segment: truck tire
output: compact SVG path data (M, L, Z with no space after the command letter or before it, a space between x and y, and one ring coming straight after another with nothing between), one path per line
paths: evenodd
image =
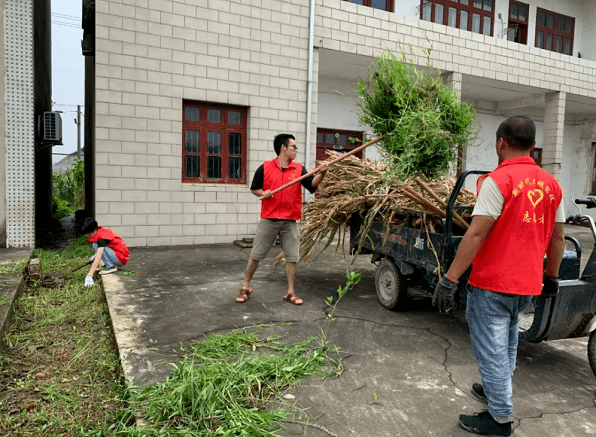
M596 330L593 330L590 334L588 342L588 348L587 346L589 364L595 376L596 376Z
M377 296L382 306L390 310L396 311L402 309L407 298L407 288L404 276L399 271L399 270L393 261L387 258L383 258L377 267L375 273L375 285Z

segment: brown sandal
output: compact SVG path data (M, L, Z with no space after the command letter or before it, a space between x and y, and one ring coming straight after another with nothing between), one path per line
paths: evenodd
M303 300L299 298L293 293L289 293L282 298L287 301L288 301L294 305L301 305L303 304Z
M240 291L239 295L236 298L236 302L239 303L245 303L248 299L250 295L252 292L252 288L242 288Z

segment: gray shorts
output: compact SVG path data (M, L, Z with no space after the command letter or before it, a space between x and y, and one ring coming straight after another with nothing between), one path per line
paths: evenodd
M295 263L299 261L300 239L297 222L289 220L272 220L261 218L257 230L253 243L253 246L250 257L257 261L264 259L272 246L277 235L279 235L282 249L285 255L286 261Z

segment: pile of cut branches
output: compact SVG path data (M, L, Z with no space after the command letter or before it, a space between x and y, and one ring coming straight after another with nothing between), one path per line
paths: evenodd
M360 247L375 220L379 220L388 226L400 224L395 220L402 212L420 212L420 229L434 231L445 211L445 206L456 182L455 178L446 176L430 181L415 177L400 181L387 176L385 161L375 162L351 156L330 167L313 200L309 202L305 211L301 228L301 260L306 260L317 252L321 253L338 238L338 246L344 246L346 225L353 214L360 214L365 219L362 227ZM456 201L456 205L472 206L475 202L475 194L463 188ZM467 212L454 220L455 225L465 229L471 213ZM329 151L330 159L340 156L338 152ZM322 249L319 243L324 243Z

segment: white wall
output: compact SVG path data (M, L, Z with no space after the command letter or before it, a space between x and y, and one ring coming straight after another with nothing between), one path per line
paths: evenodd
M394 12L397 14L414 18L420 18L420 0L395 0L394 7Z
M356 82L338 80L337 78L320 76L318 86L319 90L318 101L317 128L323 128L362 131L370 137L374 136L369 130L367 126L360 125L358 118L359 109L356 105L358 98L356 87ZM374 160L379 160L381 156L377 147L373 145L364 150L364 157Z
M596 26L593 25L596 23L596 4L592 1L585 1L581 16L586 25L581 27L582 36L581 40L574 44L574 54L577 55L577 52L581 52L582 58L593 60L596 60Z
M572 202L572 198L584 198L588 196L591 188L589 177L591 173L594 152L591 146L592 141L596 141L596 120L582 125L565 125L564 129L563 152L560 183L563 190L565 211L566 215L577 213L577 209ZM508 117L480 112L477 116L477 123L481 130L475 143L466 150L466 157L465 170L492 170L499 164L495 149L495 137L496 131L501 122ZM536 147L543 148L543 142L544 122L535 120L537 130L536 135ZM471 178L466 184L466 188L475 190L475 179ZM587 211L584 207L583 211L596 218L596 213L592 211Z

